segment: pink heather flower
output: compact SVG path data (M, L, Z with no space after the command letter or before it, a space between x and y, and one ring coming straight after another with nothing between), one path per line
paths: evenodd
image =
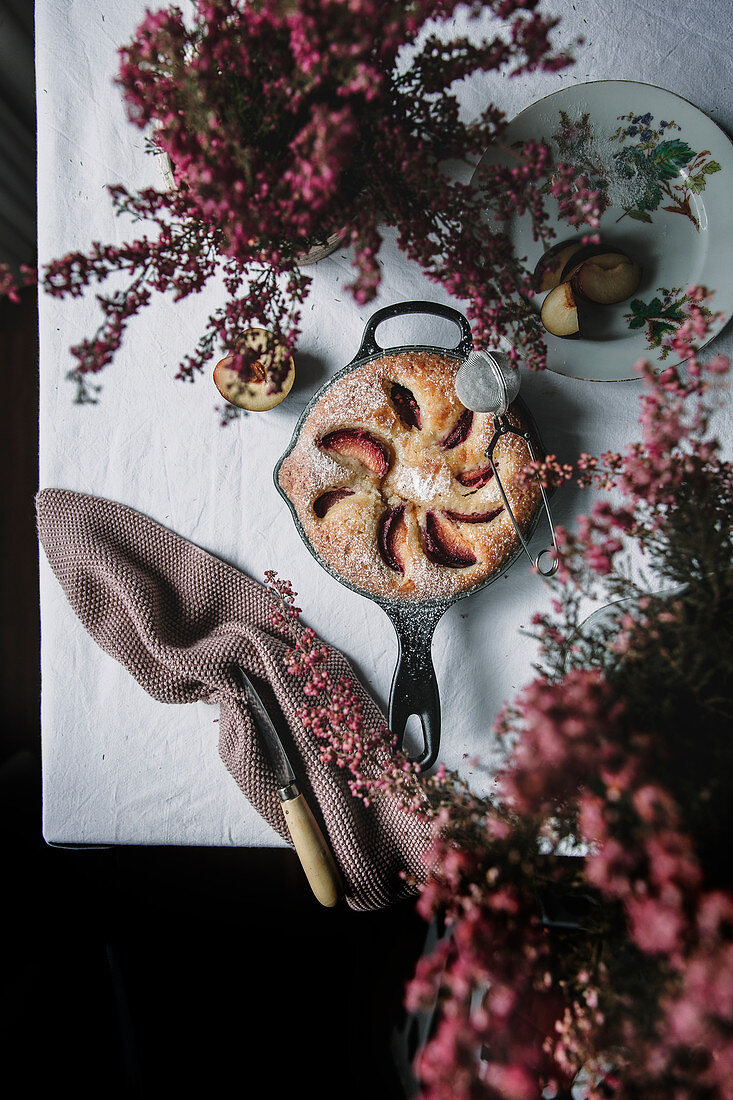
M489 1064L482 1075L483 1080L498 1095L507 1100L537 1100L537 1085L536 1076L529 1072L526 1067L519 1065L503 1065Z
M632 804L641 822L647 824L662 825L666 827L675 826L678 821L678 813L677 808L671 796L666 790L655 783L648 782L634 791L632 798Z
M542 679L536 680L524 689L517 700L517 711L522 727L522 736L516 745L509 766L499 775L498 791L517 812L530 814L549 811L552 807L578 795L579 790L597 774L599 753L610 743L624 709L612 698L609 688L596 670L573 670L562 680L555 684Z
M580 793L578 801L579 808L578 823L581 836L588 842L595 843L604 841L608 835L609 827L605 811L606 807L604 799L598 795L594 795L585 790Z
M20 300L18 293L18 283L8 264L4 263L0 263L0 297L7 296L11 302L17 304Z
M656 898L632 898L627 899L625 908L629 921L630 934L635 943L644 951L651 954L675 955L682 946L686 923L684 915L676 905L663 902Z
M733 895L727 892L716 890L705 894L700 900L697 913L697 925L701 943L707 946L714 946L728 941L733 933Z
M350 792L366 804L380 792L391 792L400 808L428 815L428 805L414 782L417 766L395 750L394 739L386 727L369 728L365 721L363 705L354 682L347 676L334 677L329 668L330 652L327 646L321 643L311 628L293 629L292 624L298 621L301 609L295 606L295 594L289 581L280 580L272 569L265 573L266 585L273 599L271 622L274 628L295 642L284 656L284 667L289 674L298 680L303 696L312 702L299 708L297 715L304 728L310 731L320 744L322 761L348 771Z
M588 882L594 885L603 893L612 898L626 899L630 897L632 889L631 878L637 862L635 853L628 850L625 844L612 837L607 839L588 856L585 871Z

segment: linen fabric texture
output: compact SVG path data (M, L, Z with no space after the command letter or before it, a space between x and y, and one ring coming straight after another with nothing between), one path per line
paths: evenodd
M258 813L292 846L283 815L275 777L256 730L235 671L238 664L250 675L276 726L293 765L297 781L327 837L343 877L346 903L355 910L375 910L414 895L427 868L423 856L431 840L428 822L404 810L390 794L377 793L367 805L349 790L347 770L323 761L317 738L304 727L297 713L308 703L299 678L286 671L285 656L304 625L293 621L287 638L271 623L274 595L263 585L143 514L116 502L64 489L42 489L35 499L39 539L53 571L78 618L99 646L123 665L149 695L163 703L203 701L220 707L218 753L235 782ZM328 645L327 669L334 679L347 675L363 707L365 726L371 730L386 725L383 714L356 678L344 654ZM375 760L367 768L380 769Z

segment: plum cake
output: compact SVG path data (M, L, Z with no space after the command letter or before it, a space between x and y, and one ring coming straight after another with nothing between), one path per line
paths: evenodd
M373 594L396 599L419 600L451 596L475 586L500 571L520 547L486 454L494 429L493 415L468 411L455 394L455 377L462 362L425 349L383 355L348 372L328 387L303 422L295 446L280 465L279 485L294 507L306 537L321 560L339 577ZM493 456L515 518L523 533L528 529L541 502L538 484L519 475L531 456L523 438L510 433L500 439ZM513 405L508 414L513 426L524 429L519 407Z

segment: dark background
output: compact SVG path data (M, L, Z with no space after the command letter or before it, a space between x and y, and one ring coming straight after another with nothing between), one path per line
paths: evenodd
M20 306L0 300L0 366L3 380L2 429L2 651L0 667L3 725L0 765L0 821L3 857L2 1014L2 1082L21 1081L24 1094L34 1088L68 1089L76 1096L154 1096L228 1089L244 1094L281 1096L310 1089L317 1097L401 1098L413 1092L393 1053L393 1041L406 1024L402 1003L404 987L422 950L426 929L411 902L375 914L323 909L313 898L294 854L288 850L160 848L63 849L47 846L41 835L41 773L38 569L34 498L38 485L38 326L36 292L24 290ZM28 49L14 51L16 108L33 140L32 4L0 0L0 37L22 25L28 33Z

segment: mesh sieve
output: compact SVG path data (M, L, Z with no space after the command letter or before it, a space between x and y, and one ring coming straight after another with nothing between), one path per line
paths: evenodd
M455 384L456 393L463 405L475 412L492 413L496 415L505 415L509 405L518 397L520 385L519 371L506 354L500 351L473 350L457 373Z

